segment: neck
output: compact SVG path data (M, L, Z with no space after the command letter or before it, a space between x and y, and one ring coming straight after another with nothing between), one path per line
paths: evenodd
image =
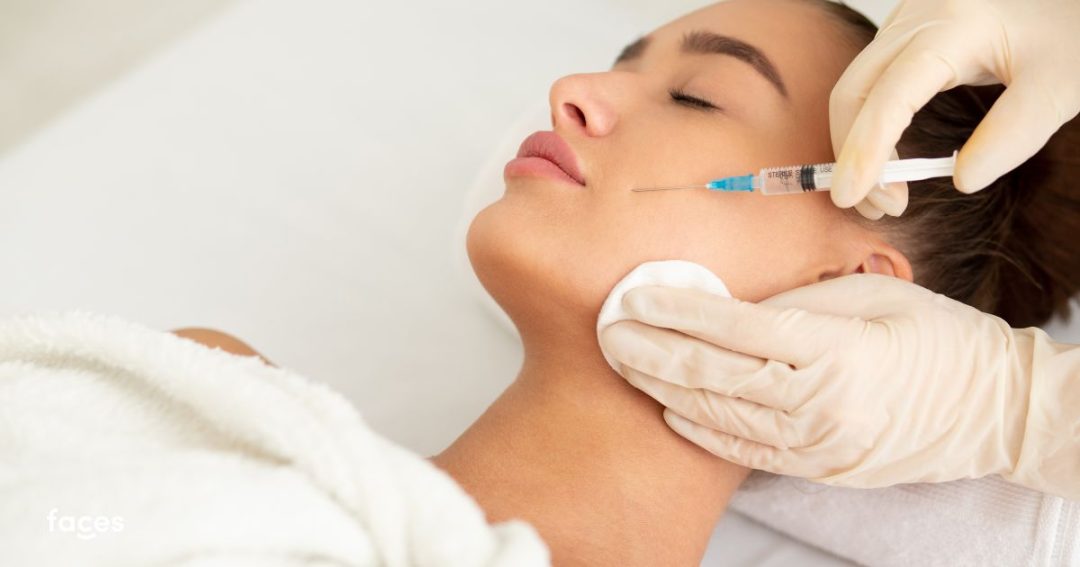
M673 433L662 419L662 406L628 384L607 365L600 352L592 324L575 326L578 332L524 333L525 361L516 380L461 437L433 461L448 472L478 501L492 523L519 517L531 523L550 546L555 564L624 565L698 565L712 530L731 494L748 472L719 459Z

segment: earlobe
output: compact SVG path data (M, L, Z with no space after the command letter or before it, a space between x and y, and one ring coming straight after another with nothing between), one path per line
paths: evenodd
M890 246L883 244L870 252L859 265L856 271L858 273L872 273L896 277L910 282L913 281L913 271L909 261L900 251Z

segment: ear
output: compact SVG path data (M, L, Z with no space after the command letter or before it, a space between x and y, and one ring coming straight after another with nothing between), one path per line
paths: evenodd
M899 278L909 282L913 282L913 270L909 261L904 254L889 244L879 240L874 239L869 242L869 246L858 266L854 269L854 273L875 273Z
M896 277L911 282L913 281L913 270L909 261L905 255L893 246L878 238L874 237L865 240L860 239L853 249L849 248L844 253L844 258L829 269L820 271L814 281L821 281L855 273L872 273Z

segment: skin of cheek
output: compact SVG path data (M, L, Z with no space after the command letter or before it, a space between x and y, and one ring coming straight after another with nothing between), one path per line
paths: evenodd
M615 208L597 217L603 221L578 224L579 236L592 235L590 241L597 250L613 250L609 258L590 258L586 265L593 266L592 278L583 278L577 285L585 286L596 281L595 287L581 290L593 297L589 304L603 301L615 281L644 260L681 259L700 264L722 278L734 296L755 302L785 290L816 281L822 272L838 268L844 256L833 241L837 235L847 233L848 226L829 210L828 196L823 194L778 197L698 191L654 196L653 203L641 201L630 206ZM563 250L563 256L573 254L572 250Z
M734 296L756 302L779 292L816 281L822 271L836 267L844 253L836 241L856 236L849 223L833 210L826 194L773 197L692 191L662 195L633 193L596 198L578 188L549 187L544 180L529 180L480 213L469 230L469 253L481 282L510 315L543 316L551 321L563 315L565 324L575 324L594 316L614 284L637 265L650 260L681 259L698 263L722 278Z
M594 315L613 286L639 263L652 260L683 259L701 264L721 277L735 296L754 301L815 280L820 265L828 260L826 242L839 224L825 194L773 197L692 190L640 194L629 190L647 183L668 184L752 171L785 155L820 154L828 151L824 137L821 144L795 145L790 137L766 134L779 128L754 131L744 123L720 116L690 114L684 109L675 109L676 124L654 114L624 123L620 133L598 141L579 138L568 139L588 165L589 188L582 189L541 178L511 178L504 197L480 213L469 229L468 247L474 270L489 292L512 317L567 317L563 324L577 323Z

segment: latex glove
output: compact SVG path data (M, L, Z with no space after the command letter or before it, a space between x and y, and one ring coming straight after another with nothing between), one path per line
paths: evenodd
M1001 83L1008 86L960 151L953 180L959 190L970 193L982 189L1035 154L1058 128L1080 112L1080 0L908 0L899 2L872 42L855 58L834 87L830 101L831 136L837 160L830 192L835 205L847 208L862 202L859 210L867 216L879 209L897 216L907 204L906 184L889 184L890 191L872 190L887 160L915 113L937 93L963 84L980 85Z
M1080 500L1080 347L1054 343L1039 329L1012 330L1003 320L901 280L878 275L853 275L789 291L755 305L694 290L645 285L626 292L622 305L635 320L616 323L601 333L601 348L621 364L620 375L667 407L663 417L677 433L724 459L748 467L848 487L882 487L899 483L936 482L995 474L1035 489Z

